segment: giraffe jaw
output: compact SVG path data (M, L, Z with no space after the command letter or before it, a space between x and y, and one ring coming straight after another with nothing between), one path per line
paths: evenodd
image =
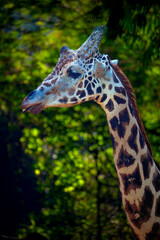
M27 108L27 104L26 107L23 102L22 105L22 111L24 112L28 112L36 114L40 113L44 108L44 105L41 103L35 104L28 107Z

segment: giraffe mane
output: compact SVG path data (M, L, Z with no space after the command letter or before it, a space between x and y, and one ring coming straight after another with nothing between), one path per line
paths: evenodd
M110 63L111 66L121 81L126 90L128 97L133 109L134 115L137 120L139 126L142 134L147 145L149 151L152 157L153 157L153 155L151 145L149 141L145 131L144 126L141 120L139 111L137 106L135 93L129 80L118 66L115 64ZM157 166L157 163L156 164Z

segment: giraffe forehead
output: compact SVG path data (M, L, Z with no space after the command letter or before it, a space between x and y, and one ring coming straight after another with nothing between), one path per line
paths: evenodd
M99 52L98 46L94 45L93 44L92 42L88 42L88 44L83 47L78 48L80 49L74 50L70 49L66 46L63 46L60 51L60 57L57 64L55 68L55 70L61 70L64 66L64 70L66 66L65 65L72 62L75 63L78 61L78 63L81 67L83 65L84 69L86 65L87 64L91 63L90 64L94 63L95 58L96 59L103 62L104 64L105 62L107 66L109 61L110 63L110 59L108 55L101 55ZM59 74L59 71L58 72Z
M44 80L42 84L43 86L47 87L51 87L51 86L56 84L57 80L61 78L61 76L62 74L64 78L65 74L66 76L68 71L67 70L71 67L72 70L75 71L74 70L80 73L90 74L94 67L94 63L95 63L97 59L98 61L104 63L107 67L110 60L110 59L108 55L101 55L97 49L97 51L98 55L92 54L90 55L90 52L89 52L85 53L87 55L84 55L84 50L83 48L82 55L80 55L79 51L75 50L72 50L65 46L61 48L60 57L57 64L53 70L52 73L47 76ZM87 53L89 53L90 56L88 57ZM41 88L41 92L43 89L44 88ZM89 49L90 45L88 48Z

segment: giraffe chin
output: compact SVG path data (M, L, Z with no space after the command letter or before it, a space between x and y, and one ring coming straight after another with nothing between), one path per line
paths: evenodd
M29 107L25 109L23 109L23 112L29 112L35 114L37 114L41 112L44 108L43 104L41 103L34 105Z

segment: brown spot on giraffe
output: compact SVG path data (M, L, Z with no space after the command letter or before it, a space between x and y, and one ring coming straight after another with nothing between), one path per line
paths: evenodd
M139 132L139 141L141 149L143 149L145 145L145 140L140 130Z
M152 228L151 232L146 234L146 236L145 240L159 240L160 238L160 223L159 222L155 222L152 227Z
M111 133L111 138L113 147L114 155L116 153L116 149L118 145L118 144L115 139L113 135Z
M129 126L130 119L129 115L128 110L129 109L125 108L119 112L119 116L120 124L126 127L128 124Z
M43 91L44 89L45 88L41 86L40 91Z
M157 168L156 168L154 173L153 176L153 181L152 182L154 187L156 191L156 192L160 191L160 174Z
M116 131L118 124L118 119L115 115L109 122L111 126L111 129L114 131Z
M133 149L137 154L138 152L138 148L136 140L137 140L137 126L138 125L134 124L131 129L131 133L129 137L128 138L128 143L131 149Z
M154 197L152 192L150 188L151 187L145 187L144 192L144 194L141 202L140 200L138 207L135 203L131 204L127 199L125 202L125 209L128 214L128 216L130 220L136 227L140 229L143 223L148 221L149 220L151 216L151 212L153 204L153 201Z
M105 101L106 101L107 97L107 94L104 93L100 101L101 103Z
M49 83L45 82L42 84L46 86L46 87L50 87L52 85Z
M69 96L72 96L75 92L75 88L73 87L71 88L69 88L68 93Z
M118 93L123 95L126 96L126 92L124 88L125 87L115 87L115 91Z
M52 92L48 91L47 90L46 95L50 95L51 93Z
M89 81L85 80L84 85L84 87L85 89Z
M103 82L102 87L104 90L106 87L106 86Z
M58 79L59 78L56 78L50 81L52 82L50 83L55 84Z
M68 102L68 98L65 96L61 99L59 99L59 102L62 103L67 103Z
M113 99L109 99L108 103L105 105L105 108L110 112L112 112L114 109L114 104L112 100Z
M84 87L83 86L83 82L81 81L78 86L80 88Z
M88 96L89 95L90 95L94 94L94 90L93 92L90 82L87 87Z
M124 109L119 112L119 122L117 117L113 117L110 121L111 126L114 131L117 130L118 134L119 137L122 138L124 137L126 130L126 129L129 124L130 118L129 119L129 114L127 108Z
M125 104L126 102L126 100L116 95L114 95L114 99L117 103L118 104Z
M116 75L115 74L114 72L113 74L113 79L115 83L119 83L119 81Z
M72 98L71 99L72 102L77 102L79 100L75 97L74 97Z
M143 171L144 179L145 179L149 178L152 165L153 165L153 162L151 156L149 152L147 152L141 156L141 161L143 169Z
M122 146L119 153L117 161L117 164L118 168L127 167L128 167L134 164L135 160L135 158L129 153L127 151L123 146L122 144Z
M129 194L131 190L133 190L140 189L142 185L142 181L140 171L138 164L136 168L131 174L120 174L123 184L124 188L124 192L126 195ZM132 159L131 161L133 161Z
M78 90L76 94L77 97L79 94L79 98L82 98L86 96L86 92L83 90Z
M111 84L109 84L108 89L111 90L112 90L113 85Z

